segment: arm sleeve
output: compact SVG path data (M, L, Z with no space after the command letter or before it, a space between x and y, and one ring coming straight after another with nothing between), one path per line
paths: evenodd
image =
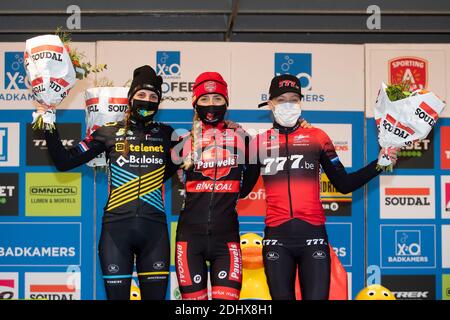
M167 150L166 157L166 166L163 180L164 182L172 177L174 174L179 168L179 164L175 164L172 158L172 150L178 142L179 138L175 131L172 127L168 126L168 131L170 142L170 150Z
M324 171L334 186L339 192L344 194L352 192L369 182L370 180L379 175L381 171L376 169L377 161L376 159L364 167L352 173L347 173L336 152L333 144L328 136L323 132L322 143L322 148L320 156L320 163Z
M59 171L65 171L70 170L87 162L94 158L101 153L106 150L104 141L100 138L99 131L102 128L98 128L92 135L92 137L86 138L73 148L65 149L60 139L58 131L56 129L52 132L45 130L45 138L48 148L50 156L56 167Z

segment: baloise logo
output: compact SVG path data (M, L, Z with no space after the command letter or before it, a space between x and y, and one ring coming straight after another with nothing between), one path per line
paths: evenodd
M275 53L275 75L287 74L291 74L296 76L300 81L302 91L313 91L312 53ZM304 94L303 101L314 102L324 102L325 98L323 94L313 94L308 92ZM267 100L268 97L263 97Z

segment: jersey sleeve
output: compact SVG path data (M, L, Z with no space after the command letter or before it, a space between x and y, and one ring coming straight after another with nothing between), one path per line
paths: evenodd
M369 182L372 179L381 173L376 168L377 160L374 160L364 167L352 173L347 173L345 168L339 158L332 142L328 135L324 131L319 131L318 136L321 145L320 156L320 163L324 171L334 186L339 192L344 194L352 192Z
M81 141L77 146L69 149L64 148L57 129L52 132L45 130L45 136L50 156L56 167L59 171L67 171L79 166L91 160L106 150L106 144L105 144L107 136L105 127L100 127L90 136Z

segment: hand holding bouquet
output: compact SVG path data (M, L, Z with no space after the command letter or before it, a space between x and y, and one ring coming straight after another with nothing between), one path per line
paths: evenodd
M90 63L83 63L79 60L85 56L75 50L71 50L70 45L70 36L66 33L62 33L58 30L56 35L44 35L35 37L27 40L24 56L26 72L32 87L32 91L35 99L41 106L37 111L33 113L33 129L45 129L52 130L54 126L56 108L68 94L70 90L75 84L77 79L82 79L87 76L90 72L99 72L106 68L105 64L93 69Z
M408 83L404 83L387 85L382 83L374 109L374 115L378 130L378 140L380 145L384 150L383 155L379 159L377 168L386 171L392 171L392 162L389 155L393 149L400 148L411 145L412 143L425 139L437 121L440 114L445 106L444 102L439 99L434 93L424 90L418 90L411 92Z

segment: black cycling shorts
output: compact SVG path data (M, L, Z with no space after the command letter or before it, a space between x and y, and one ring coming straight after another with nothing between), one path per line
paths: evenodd
M271 296L273 300L295 300L295 287L296 269L299 275L302 299L305 300L327 300L329 295L331 264L327 233L324 225L316 226L304 221L297 219L292 219L278 226L265 228L265 236L263 242L263 257L266 276Z
M99 254L107 297L109 299L129 300L134 263L136 258L136 266L142 300L161 300L165 299L168 284L170 249L167 224L140 217L136 217L128 219L103 224L99 244Z
M207 286L208 272L206 261L210 261L211 299L232 300L239 300L242 277L242 262L240 244L240 239L238 231L233 232L215 233L208 234L204 232L197 232L192 225L184 224L179 224L177 230L175 260L177 277L182 297L185 300L208 300Z

